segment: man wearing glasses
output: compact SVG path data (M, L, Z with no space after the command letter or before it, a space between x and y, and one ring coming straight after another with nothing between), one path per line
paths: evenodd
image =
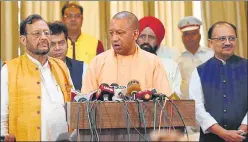
M248 99L247 82L248 74L247 70L248 60L234 54L237 43L237 29L233 24L221 21L216 23L211 26L208 32L209 44L214 50L215 55L203 64L199 66L193 71L189 86L189 92L190 98L194 99L196 103L196 118L201 127L200 136L200 141L203 142L216 141L220 142L229 141L243 141L247 135L247 117L248 105L247 101Z
M23 55L12 60L4 62L1 72L1 135L6 136L4 140L14 140L15 136L17 141L54 141L60 133L63 133L68 131L64 107L64 103L70 100L71 89L72 87L69 73L67 67L61 60L48 57L47 54L50 49L50 31L46 21L44 21L40 15L34 14L29 16L20 23L20 41L25 47L26 53Z
M94 57L99 54L105 51L104 50L102 43L94 37L85 33L81 32L81 29L83 21L83 7L77 4L73 3L67 3L63 6L62 11L62 19L68 30L68 51L67 56L73 59L80 60L78 61L83 61L87 64L89 64Z

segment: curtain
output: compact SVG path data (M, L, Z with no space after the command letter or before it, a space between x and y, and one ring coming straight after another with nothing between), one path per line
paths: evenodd
M208 30L212 24L218 21L225 21L229 22L233 24L237 27L238 41L236 52L237 55L247 58L247 21L246 17L248 16L246 10L245 11L245 6L247 2L243 1L204 1L203 3L202 1L203 17L204 21L203 22L204 30L206 34Z
M28 16L32 14L38 14L42 16L42 18L48 22L51 22L59 20L60 22L62 17L61 10L63 6L66 2L67 1L21 1L21 6L20 10L21 20L25 19ZM25 51L23 46L21 46L20 51L21 49L21 53L19 54L23 54Z
M180 19L186 16L193 15L192 11L193 7L192 1L71 1L82 5L84 9L84 19L82 29L83 32L90 34L103 42L105 50L110 48L108 33L108 28L110 20L116 13L124 10L132 12L136 15L138 19L142 18L144 16L154 16L160 19L164 25L166 30L166 34L162 44L172 48L177 48L183 51L184 47L181 38L181 33L177 26ZM46 21L51 22L62 19L61 14L61 10L63 6L67 1L19 1L20 5L18 9L18 1L1 1L1 56L2 60L7 60L12 59L18 56L19 38L19 30L18 19L22 20L31 14L36 13L41 15ZM247 2L243 1L203 1L201 3L203 16L202 17L204 32L205 37L206 37L208 28L215 22L221 20L225 20L231 22L237 26L238 30L238 37L239 45L236 54L247 58L247 7ZM24 53L24 48L21 48L21 54ZM201 40L207 41L207 38Z
M179 20L186 16L191 16L192 14L192 2L182 1L156 1L155 4L154 11L155 15L154 16L161 20L165 27L166 33L165 32L165 37L161 44L168 45L166 46L174 48L178 48L182 51L185 51L184 46L182 42L181 36L182 34L177 25L178 25Z
M12 59L18 56L19 39L19 35L18 14L18 4L15 0L14 2L10 1L1 1L1 60L4 61Z

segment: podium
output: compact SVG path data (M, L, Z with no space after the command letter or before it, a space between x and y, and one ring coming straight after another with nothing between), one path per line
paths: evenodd
M125 102L86 102L70 102L66 104L67 115L67 119L69 124L70 129L75 129L79 128L80 138L81 141L85 141L96 140L96 135L93 135L93 133L97 132L98 138L102 141L126 141L130 140L135 141L144 141L144 138L149 138L148 135L150 132L159 127L160 118L161 118L160 128L162 128L175 126L173 127L188 126L197 126L195 118L195 100L174 100L173 102L179 111L184 122L184 125L177 111L173 105L167 99L166 104L163 109L164 101L159 101L137 102L133 101ZM94 123L95 128L94 130L90 124ZM161 110L162 110L162 116L160 117Z

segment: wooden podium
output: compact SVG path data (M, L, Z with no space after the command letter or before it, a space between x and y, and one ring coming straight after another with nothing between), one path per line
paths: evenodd
M70 129L77 129L77 123L80 130L80 141L90 141L92 134L91 127L93 127L89 125L89 121L94 122L96 130L99 136L100 141L127 141L130 139L136 141L144 141L143 137L139 135L139 131L142 135L147 134L159 126L160 114L162 108L164 104L164 101L159 101L155 103L154 101L144 102L140 102L138 103L133 101L125 102L96 102L92 102L84 103L73 102L67 103L67 118L69 125ZM195 118L195 100L173 100L174 103L178 109L186 126L197 126ZM161 129L167 127L171 127L184 126L182 121L176 110L172 104L167 100L166 104L162 112L161 123ZM130 129L128 134L127 124ZM141 112L143 112L143 117L141 117ZM129 115L126 114L128 110ZM142 118L146 119L144 122ZM89 111L91 111L89 116ZM154 119L156 120L154 124ZM94 135L94 140L96 140ZM89 120L90 115L91 117ZM92 120L90 119L95 118ZM156 111L156 113L153 112Z

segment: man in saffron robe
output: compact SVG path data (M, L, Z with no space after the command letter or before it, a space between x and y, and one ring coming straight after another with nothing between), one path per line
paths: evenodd
M118 13L111 19L109 27L109 34L112 47L111 49L95 57L92 61L88 68L83 84L82 92L87 93L98 88L101 83L106 83L108 84L115 83L126 86L130 80L136 80L140 82L141 90L155 88L158 92L163 93L169 96L171 95L171 91L167 77L164 69L158 57L150 53L140 49L140 47L135 43L139 35L139 25L137 17L131 12L124 11Z

